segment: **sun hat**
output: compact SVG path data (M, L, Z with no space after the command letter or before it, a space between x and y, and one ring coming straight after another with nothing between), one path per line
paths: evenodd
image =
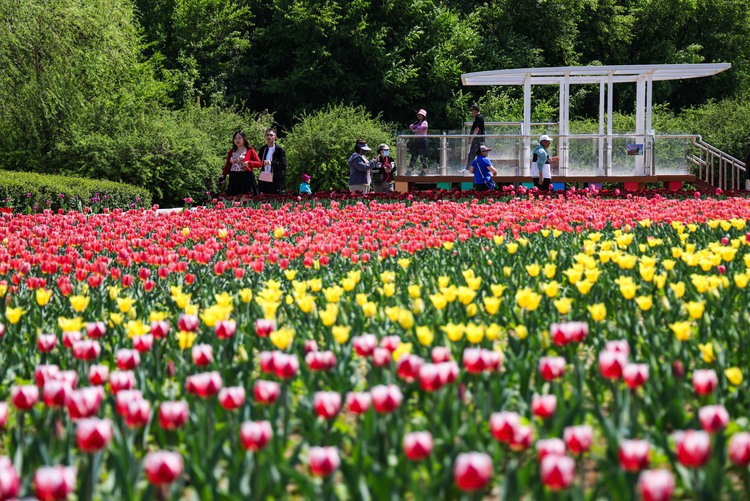
M363 151L367 152L371 151L371 148L366 144L368 143L364 140L360 139L359 141L358 139L355 145L355 152L356 150L357 149L361 149Z
M493 149L484 145L480 145L479 150L481 152L490 151Z
M426 110L422 109L419 109L417 113L419 115L421 115L425 117L426 119L427 114Z
M309 182L311 178L308 174L303 174L302 177L301 176L303 182Z
M390 150L390 148L386 143L382 143L377 147L377 151L378 153L382 151L383 150Z
M539 139L540 144L543 141L548 141L552 142L552 140L549 135L543 134Z

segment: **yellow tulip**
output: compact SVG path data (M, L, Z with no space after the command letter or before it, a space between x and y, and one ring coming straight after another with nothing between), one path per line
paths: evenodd
M117 313L111 312L109 316L109 326L112 327L122 324L123 320L123 315L119 313ZM67 330L63 328L63 331Z
M344 326L338 325L332 327L332 335L335 340L338 344L345 344L349 339L351 328L350 326Z
M434 332L429 327L425 326L417 326L416 329L416 334L417 338L421 345L428 346L432 344L434 339Z
M410 298L415 299L420 298L421 296L421 286L416 284L412 284L408 286L408 291Z
M44 288L40 288L36 290L36 301L39 306L44 306L49 303L52 293L52 291Z
M476 295L476 291L464 286L462 286L457 288L457 297L460 303L464 305L467 305L473 301Z
M580 281L575 284L577 289L581 294L585 295L589 293L591 289L594 284L591 282L587 280L583 280L581 281Z
M607 310L605 305L601 303L591 305L587 306L587 308L591 316L593 321L599 322L604 320L607 314Z
M743 381L743 375L741 370L737 367L730 367L725 370L725 375L730 383L734 386L739 386Z
M699 349L702 355L704 362L709 363L713 363L716 359L714 352L714 348L711 342L704 344L698 344Z
M337 305L329 302L324 310L319 310L318 314L320 319L324 326L329 327L333 326L336 322L339 309Z
M542 296L534 292L528 288L524 288L517 291L516 296L516 300L519 307L532 311L536 310L541 302Z
M567 315L572 307L573 300L566 297L564 297L557 300L553 301L553 303L558 312L563 315Z
M478 307L476 303L472 303L467 305L465 310L468 317L473 317L477 315L478 311Z
M394 295L395 293L395 283L385 283L383 286L383 293L386 297L390 297Z
M362 310L364 315L368 318L373 318L376 316L377 312L377 305L376 303L367 301L362 306Z
M391 271L385 271L380 274L381 281L384 283L390 283L395 281L395 273Z
M126 324L126 333L130 339L150 333L150 325L144 323L140 321L132 320Z
M149 320L150 322L155 321L163 321L168 317L167 313L154 310L149 313Z
M465 328L462 324L454 324L450 322L446 325L439 327L447 336L451 342L457 342L463 337Z
M669 324L670 329L672 330L678 340L683 341L687 341L691 336L691 322L687 321L674 322L676 323Z
M184 350L192 347L198 335L193 332L184 331L180 331L176 333L180 349Z
M438 279L438 285L440 288L444 288L449 286L450 282L450 277L446 276L439 276Z
M519 244L514 242L510 242L506 244L506 248L509 254L514 254L517 252Z
M491 315L495 315L498 311L502 301L502 299L495 297L484 297L483 301L486 312Z
M436 309L440 310L444 309L447 305L447 301L443 294L430 294L429 297L432 304Z
M492 294L496 297L501 297L506 289L507 289L507 287L501 284L491 284L490 287Z
M20 307L13 308L7 308L5 314L6 318L10 324L17 324L20 320L22 316L27 312Z
M442 245L445 250L452 250L454 245L454 242L449 241L445 241Z
M398 361L402 356L410 354L412 351L412 343L405 343L401 342L398 346L394 352L393 351L392 357L394 361Z
M528 336L528 329L523 325L517 325L513 330L515 335L518 339L523 340L527 338Z
M58 317L58 325L62 331L81 331L83 328L83 321L81 317L76 317L68 319L64 317ZM6 311L6 315L7 315L10 309Z
M407 258L402 258L397 261L397 262L400 267L404 269L404 270L408 268L411 262L411 259Z
M392 323L393 322L397 322L399 318L401 309L398 305L394 307L386 307L385 310L386 315Z
M670 283L669 286L670 288L677 298L682 298L685 293L686 287L684 282L678 282L676 283Z
M492 323L487 327L485 332L486 336L489 340L493 341L497 340L500 336L502 329L498 324Z
M322 279L318 278L316 279L310 279L307 281L308 285L313 292L318 292L323 289L322 288Z
M496 245L500 245L503 243L504 239L504 235L493 235L493 241Z
M324 295L327 301L331 303L336 303L340 301L340 299L344 292L344 289L338 286L332 286L324 289L323 290Z
M635 298L635 302L642 311L647 311L651 309L653 305L653 299L651 295L646 296L639 296Z
M253 297L253 293L251 289L249 288L244 288L239 290L239 295L242 302L247 304L251 301Z
M414 318L411 312L405 309L401 309L399 313L398 320L399 323L403 329L407 330L412 328L414 324Z
M278 227L274 229L273 233L275 238L278 239L282 238L285 234L285 229L281 227Z
M512 267L508 266L504 266L503 269L503 275L506 277L510 277L512 273Z
M471 277L473 278L468 278L466 279L467 285L471 290L476 291L481 287L482 281L482 277Z
M703 315L705 308L705 303L700 301L691 301L687 303L686 302L685 307L690 317L694 319L699 319Z
M527 272L532 278L536 277L540 274L541 270L541 266L535 263L528 265L525 266Z
M222 292L221 294L213 294L217 305L226 308L232 309L233 298L230 294L226 292Z
M746 273L739 273L734 275L733 279L735 284L738 288L742 289L746 288L750 279L750 274Z
M468 341L473 344L477 344L481 342L484 338L485 334L483 326L472 323L467 323L465 334Z
M274 346L281 350L285 350L292 342L294 338L295 333L291 328L286 327L275 330L269 337Z
M312 312L315 308L315 302L312 296L307 295L302 297L297 298L296 302L298 307L303 313L308 314Z

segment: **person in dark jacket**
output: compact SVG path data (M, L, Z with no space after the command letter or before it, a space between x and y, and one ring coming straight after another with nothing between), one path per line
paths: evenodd
M364 155L372 150L364 139L358 139L355 145L354 151L348 160L348 164L350 169L349 187L350 193L359 192L366 194L370 191L372 163Z
M284 148L276 144L277 134L275 128L268 128L265 132L266 145L260 148L259 156L263 164L258 185L260 193L269 194L280 194L284 187L287 165L286 154ZM264 179L271 179L269 182Z

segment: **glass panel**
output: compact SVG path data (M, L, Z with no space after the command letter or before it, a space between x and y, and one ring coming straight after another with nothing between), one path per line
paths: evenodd
M665 175L684 175L693 173L693 164L688 161L688 157L692 153L693 145L693 138L661 138L657 136L654 146L654 162L656 174Z

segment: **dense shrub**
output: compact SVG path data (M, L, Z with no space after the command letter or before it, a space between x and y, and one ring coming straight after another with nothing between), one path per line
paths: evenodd
M48 175L35 173L0 171L0 197L3 207L10 207L19 212L34 211L49 209L56 210L60 208L80 209L84 207L119 208L151 207L151 196L148 190L123 183L57 175Z
M306 172L312 177L311 184L312 191L326 191L337 188L346 189L348 184L349 172L347 161L353 151L356 140L360 138L367 140L374 152L379 143L390 143L391 149L395 152L395 126L383 121L379 115L374 117L362 106L339 104L328 106L324 109L302 116L285 138L284 145L287 150L288 167L287 176L287 188L294 190L299 184L301 175Z

